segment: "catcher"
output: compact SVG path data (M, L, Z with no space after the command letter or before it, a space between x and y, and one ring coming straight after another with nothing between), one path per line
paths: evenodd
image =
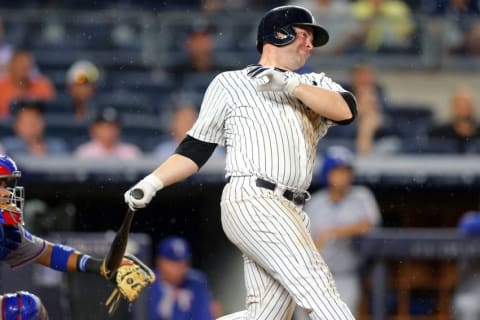
M116 270L111 272L106 272L103 261L82 253L70 247L56 243L52 243L31 234L23 226L23 216L22 211L24 199L24 188L17 185L17 180L22 175L14 161L7 156L0 155L0 261L4 262L14 269L33 262L63 272L85 272L97 274L116 284L116 288L106 302L110 315L114 312L118 306L122 297L131 302L135 301L143 289L148 285L154 282L155 277L153 272L133 255L125 255L120 267ZM19 291L15 293L0 295L0 320L39 320L48 319L47 311L38 297L25 291Z

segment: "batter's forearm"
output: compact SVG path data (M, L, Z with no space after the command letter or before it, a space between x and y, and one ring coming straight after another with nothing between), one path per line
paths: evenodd
M294 96L303 102L308 107L318 114L333 121L344 121L352 118L353 114L344 98L338 92L306 84L300 84L294 91Z
M164 186L167 186L184 180L197 172L199 168L195 162L189 158L178 154L175 154L171 156L156 169L151 173L161 180Z

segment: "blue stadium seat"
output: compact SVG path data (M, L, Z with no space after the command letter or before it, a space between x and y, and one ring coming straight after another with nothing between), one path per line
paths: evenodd
M433 113L431 107L425 105L403 104L405 105L396 104L385 110L383 128L383 135L397 135L405 138L426 135L432 126L433 124Z
M355 144L355 140L347 138L342 138L330 137L328 135L321 139L320 140L317 146L317 152L319 155L323 155L328 148L332 146L338 145L343 146L355 153L356 149Z
M144 115L134 114L125 114L122 118L122 140L128 142L133 143L140 147L145 152L151 152L156 145L160 143L165 137L166 134L162 127L158 118Z
M415 138L403 139L401 148L400 153L411 154L452 154L456 153L457 148L456 147L455 141L450 140L446 139L434 139L423 137L413 137Z
M89 137L88 123L78 123L74 121L72 116L68 114L61 115L59 114L46 114L45 117L46 126L45 131L45 136L60 137L69 145L70 150L74 150L76 146L83 142L88 141Z
M97 95L96 101L98 106L111 106L117 109L121 113L131 113L146 114L155 115L157 111L155 103L149 96L138 92L127 90L118 90L110 92L102 92Z

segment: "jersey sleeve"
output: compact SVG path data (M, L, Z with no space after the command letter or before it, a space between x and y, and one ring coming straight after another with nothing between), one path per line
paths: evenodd
M308 76L312 84L322 88L338 92L343 95L349 107L352 112L353 116L352 120L344 121L335 121L325 118L326 123L329 127L334 126L340 124L347 124L351 122L355 118L356 112L356 104L354 96L349 92L343 88L340 84L334 81L323 73L309 73ZM346 99L345 96L351 97L351 99Z
M206 91L201 106L199 116L192 128L186 133L194 138L202 141L221 145L225 145L224 130L224 125L228 107L228 93L223 83L224 79L221 73L211 82Z
M331 90L339 92L345 92L346 90L339 84L328 77L323 73L319 73L321 74L314 74L314 77L316 85L322 88Z
M28 230L24 228L20 225L18 225L21 235L21 243L19 247L14 251L9 254L5 259L5 263L9 265L13 270L27 264L31 263L44 254L47 249L47 244L45 240L41 238L35 236L31 234Z

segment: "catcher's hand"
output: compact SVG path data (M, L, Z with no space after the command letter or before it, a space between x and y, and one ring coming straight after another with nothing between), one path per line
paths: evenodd
M126 299L131 303L137 299L142 290L155 281L155 275L152 270L133 255L127 254L124 258L132 262L131 264L122 264L108 279L114 283L115 283L116 287L105 303L108 308L109 315L112 315L117 309L122 297Z

